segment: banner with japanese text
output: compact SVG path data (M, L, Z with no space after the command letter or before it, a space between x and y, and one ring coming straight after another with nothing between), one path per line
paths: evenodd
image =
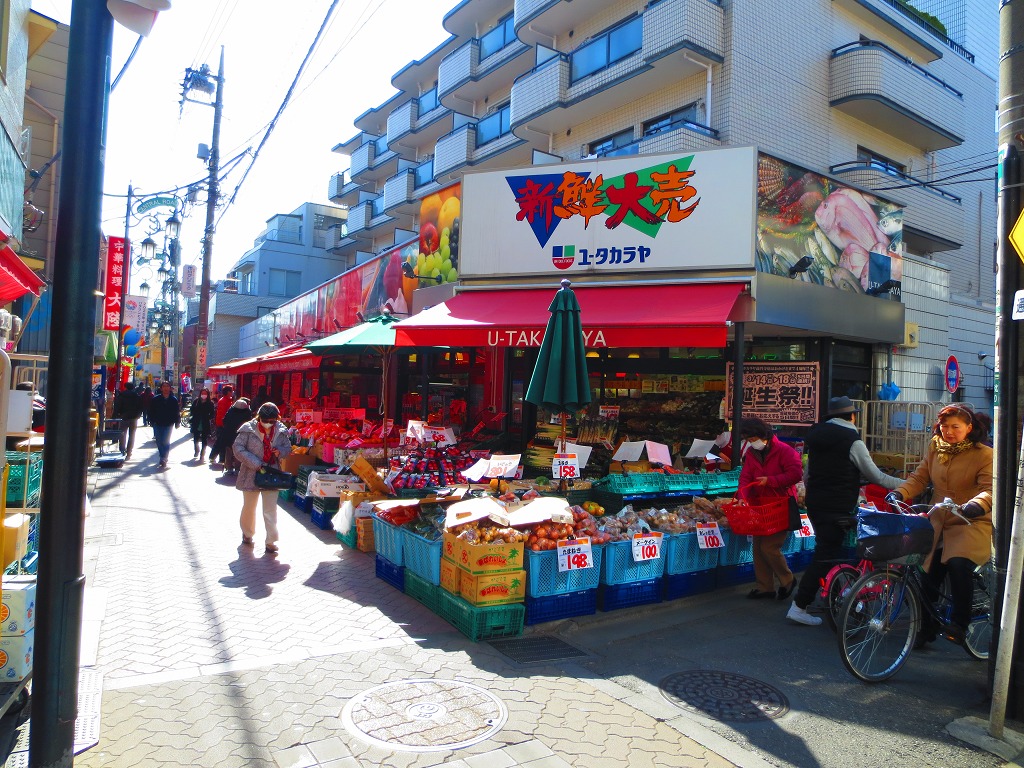
M757 181L757 153L751 146L680 154L613 157L507 171L468 173L462 181L459 276L552 273L567 276L584 273L620 277L646 271L753 267Z
M121 315L121 307L126 249L126 241L123 237L110 236L107 241L107 249L105 267L105 278L103 304L103 330L120 331Z
M123 327L137 330L142 336L146 336L147 309L148 299L144 296L132 296L130 295L125 297L124 322Z
M772 425L807 425L815 423L818 419L819 364L815 362L748 362L743 365L742 417L758 417ZM734 369L731 361L727 366L725 403L726 407L726 418L732 419Z

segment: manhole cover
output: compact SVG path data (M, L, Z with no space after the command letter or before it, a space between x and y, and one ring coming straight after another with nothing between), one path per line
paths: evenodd
M751 722L781 717L789 711L788 700L781 691L761 681L733 673L705 670L695 670L673 674L662 680L659 687L666 698L681 708L704 714L719 720L731 722Z
M517 663L532 663L575 658L589 656L585 652L557 638L546 636L533 636L525 638L518 638L496 639L488 642L491 646Z
M419 679L385 684L360 693L346 704L341 715L344 726L363 739L379 746L402 751L423 752L459 749L486 740L502 728L508 716L507 708L497 697L477 686L462 682Z

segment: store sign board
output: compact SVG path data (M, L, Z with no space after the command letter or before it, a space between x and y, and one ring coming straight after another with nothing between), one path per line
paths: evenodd
M757 152L752 146L692 153L603 158L508 172L471 173L464 176L459 272L463 277L508 274L589 274L621 276L653 271L753 267L757 177Z
M752 416L760 418L771 424L806 425L815 423L818 419L819 363L798 362L756 363L744 363L743 372L742 417ZM731 361L727 366L725 403L727 419L732 419L733 387L734 375Z
M103 329L118 332L120 328L121 316L121 304L123 287L124 267L127 243L123 237L108 237L105 267L105 281L103 304Z
M197 271L195 265L184 265L183 267L181 291L182 295L188 298L194 298L196 295L196 275Z

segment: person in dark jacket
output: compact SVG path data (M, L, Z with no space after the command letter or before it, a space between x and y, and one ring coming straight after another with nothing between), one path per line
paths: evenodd
M153 428L160 458L159 467L166 468L168 464L171 436L174 427L180 426L180 411L178 401L172 394L170 382L164 381L160 387L160 393L153 398L148 411L149 421Z
M121 421L121 436L119 440L119 446L126 460L130 459L134 447L135 437L139 417L143 415L143 406L142 397L138 389L127 383L115 399L113 416Z
M264 385L259 387L257 393L251 402L251 407L254 411L258 411L263 404L270 401L270 397L268 387Z
M860 411L848 396L830 398L825 421L813 426L804 439L808 460L805 476L806 502L809 518L814 528L816 543L813 558L802 577L795 598L785 618L797 623L812 626L821 625L822 619L807 612L819 589L821 581L842 557L842 542L847 531L854 525L862 478L891 490L897 488L903 481L881 472L874 463L856 427L855 417Z
M234 402L228 410L221 428L223 437L226 442L223 455L225 475L238 475L239 463L233 452L233 444L241 425L253 419L254 415L247 399L243 397Z
M194 444L194 458L198 458L201 463L205 463L205 457L208 441L212 433L215 416L215 406L211 399L209 389L204 387L200 391L197 399L192 402L190 409L190 429Z
M143 426L149 426L148 411L154 397L154 393L149 385L145 385L141 390L142 409Z
M223 421L234 400L234 391L230 385L225 385L222 390L221 397L217 400L215 410L215 428L217 432L217 437L210 455L211 468L218 460L224 461L234 436L227 436L223 429Z

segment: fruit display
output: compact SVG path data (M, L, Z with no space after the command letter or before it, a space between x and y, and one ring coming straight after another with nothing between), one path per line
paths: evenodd
M398 470L398 474L391 480L392 487L397 491L403 489L420 489L444 487L448 485L467 482L461 471L472 466L476 461L469 453L454 446L443 448L428 448L410 451L403 462L393 463L393 468Z
M461 541L469 544L482 545L518 544L527 542L528 534L515 528L499 526L488 520L479 520L452 527L448 530Z
M416 504L400 505L392 506L382 509L378 509L376 513L377 517L394 526L399 527L416 519L419 515L419 506Z

